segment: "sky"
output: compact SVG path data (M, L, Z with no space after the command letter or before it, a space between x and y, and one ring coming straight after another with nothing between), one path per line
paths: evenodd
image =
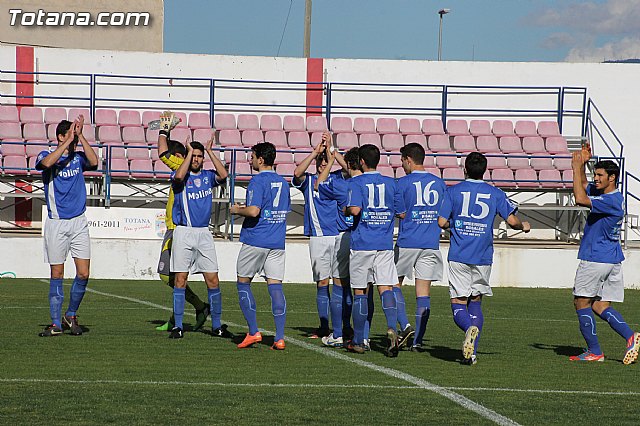
M448 8L452 11L443 18L442 59L459 61L598 62L640 57L640 0L602 0L596 1L542 0L314 0L312 13L311 57L428 60L437 60L439 18L438 10ZM261 56L302 57L305 0L165 0L164 33L164 48L166 52Z

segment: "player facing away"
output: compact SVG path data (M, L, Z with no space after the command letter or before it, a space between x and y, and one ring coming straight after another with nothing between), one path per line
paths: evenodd
M503 191L486 183L482 179L487 167L487 158L479 152L472 152L465 159L465 168L466 180L451 187L447 191L439 213L438 223L441 228L451 230L450 247L448 256L449 268L449 283L452 311L455 324L465 332L465 336L462 347L463 363L474 365L477 361L477 347L484 320L481 305L482 297L493 295L489 284L493 255L493 225L495 216L500 215L512 229L530 232L529 222L523 222L516 216L517 206L509 200Z
M352 343L348 345L347 350L358 353L364 353L366 349L364 345L365 328L369 309L368 297L370 277L377 286L382 302L382 306L387 322L387 332L388 344L385 354L394 358L398 353L398 338L396 330L397 314L397 304L392 288L398 281L393 252L393 236L395 216L397 209L394 205L396 183L393 178L381 175L376 169L380 159L380 150L375 146L367 143L359 148L360 160L363 174L349 180L349 191L346 212L354 217L354 227L351 234L350 271L351 286L354 290L353 313L354 335Z
M213 188L218 186L227 178L227 172L220 160L212 151L213 137L207 143L206 149L200 142L195 141L187 144L187 154L182 163L171 176L172 188L175 196L172 215L175 226L170 261L170 271L175 274L175 284L173 294L173 311L175 322L169 337L174 339L183 338L183 319L187 282L190 271L194 270L202 273L206 283L211 314L213 336L228 337L229 333L221 322L222 301L218 276L218 264L214 240L209 228L213 198ZM212 161L216 170L203 170L203 164L205 151Z
M272 350L285 350L284 332L286 320L286 302L282 286L285 270L285 247L286 217L290 210L290 194L288 182L274 171L273 167L276 154L275 146L267 141L253 145L251 152L251 163L253 170L259 173L252 177L248 185L246 205L234 204L230 209L230 213L244 217L240 237L241 247L237 261L237 287L240 307L247 322L249 330L242 342L238 344L238 348L246 348L263 340L258 328L256 312L256 302L251 289L251 282L254 276L263 270L267 283L276 330Z
M334 276L333 265L336 257L335 248L337 239L340 234L338 227L338 214L336 200L320 197L315 185L318 179L318 175L327 168L327 156L326 149L332 145L330 133L326 132L322 136L322 140L306 158L297 166L294 172L293 185L303 193L305 201L304 214L304 234L309 237L309 250L313 279L317 283L316 302L320 325L309 337L314 338L320 338L328 336L331 332L329 325L330 309L329 281ZM337 170L328 174L326 180L329 182L335 179L343 179L342 170ZM344 171L347 169L341 154L337 153L337 159ZM315 160L317 173L313 174L306 171Z
M590 148L588 144L580 151L574 152L572 160L573 176L573 190L576 204L591 209L586 221L578 255L580 261L575 277L573 292L575 309L577 313L581 332L588 346L587 350L579 355L570 357L570 361L604 361L604 356L597 337L594 313L609 324L611 328L627 341L627 345L623 360L625 366L637 360L640 343L640 333L633 331L625 321L621 314L611 306L611 302L624 302L624 286L622 264L624 257L620 243L620 231L625 212L623 195L617 189L620 170L617 164L610 160L599 161L594 166L594 183L587 183L585 165L591 157Z
M160 160L172 171L176 171L183 162L186 155L186 150L185 145L177 141L170 139L170 132L173 128L173 122L174 114L169 111L165 111L160 117L160 131L158 137L158 151ZM162 281L173 289L175 286L175 274L170 271L170 266L171 248L173 240L173 234L175 227L172 219L172 215L174 200L174 192L170 187L168 199L165 211L165 217L166 231L163 239L161 252L158 265L158 272ZM193 292L187 283L185 290L185 300L194 307L196 314L196 322L193 327L193 331L199 330L205 323L210 311L209 305L201 300L197 294ZM173 314L168 322L157 327L156 330L163 331L170 331L175 325L175 320ZM224 331L220 329L221 333Z
M89 277L90 263L90 240L87 220L85 216L86 204L86 190L83 172L96 169L98 165L98 158L82 133L85 118L81 114L73 123L66 120L61 121L56 127L57 147L53 152L41 151L36 160L36 169L42 171L48 217L44 227L44 261L50 264L50 285L49 294L50 314L52 323L41 332L40 336L47 337L61 335L64 327L70 329L71 335L82 335L82 329L78 323L76 314L85 293ZM62 317L64 266L64 262L70 252L75 264L76 275L71 288L69 304L66 313ZM75 151L79 140L84 152Z
M406 175L398 180L396 192L399 222L399 233L395 248L395 262L399 277L399 283L393 288L398 307L398 318L401 328L399 335L399 346L404 347L412 337L411 350L420 350L430 314L430 282L442 280L443 262L439 247L439 242L441 230L438 225L438 213L447 189L443 180L424 170L425 149L417 143L411 143L401 148L401 162ZM416 309L415 318L416 324L415 333L407 318L401 287L404 277L413 278L415 272Z
M322 338L323 345L331 347L343 347L344 343L352 338L353 330L350 326L353 299L349 282L349 263L351 231L353 227L353 216L345 216L344 211L347 205L348 193L348 181L343 179L329 179L331 169L339 152L328 148L326 151L328 159L328 163L316 181L315 186L320 198L336 201L338 210L338 229L339 233L336 239L334 250L333 272L334 282L330 303L331 317L333 328L332 333ZM344 161L347 166L349 179L362 174L358 148L352 148L344 156Z

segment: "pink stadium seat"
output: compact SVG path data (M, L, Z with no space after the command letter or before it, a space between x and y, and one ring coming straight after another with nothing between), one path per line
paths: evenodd
M205 128L198 128L193 130L193 139L194 141L198 141L202 143L206 146L206 144L211 137L213 130L209 127ZM214 142L214 146L215 148L215 144Z
M546 151L552 154L567 154L568 156L569 150L568 152L567 142L565 138L561 136L554 136L546 138Z
M134 178L151 179L154 177L152 161L148 158L146 159L132 159L130 164L131 176Z
M375 122L373 118L367 117L358 117L354 119L354 132L359 134L368 133L376 133L375 126Z
M48 140L56 143L57 145L56 129L56 125L49 125L47 128L47 138Z
M509 120L494 120L492 131L495 136L500 138L506 136L514 136L513 122Z
M572 161L571 157L561 157L559 158L557 157L553 159L553 163L555 168L562 171L567 170L572 170L572 168L571 161Z
M422 134L420 121L418 119L410 118L402 118L399 122L399 130L401 134L406 135L420 135Z
M548 153L545 152L541 153L534 153L531 159L530 158L531 167L537 170L549 169L553 169L552 161L552 157L548 155Z
M339 116L331 118L331 128L334 133L338 133L353 132L353 125L351 117L343 117Z
M519 188L539 188L540 185L538 181L538 177L537 173L534 169L530 168L528 169L519 169L515 171L515 179Z
M257 115L253 114L239 114L237 118L237 125L239 130L259 130L259 120Z
M425 171L432 174L437 177L441 178L442 176L440 169L436 167L425 167ZM452 170L454 169L450 169L448 170Z
M358 146L358 139L356 133L340 133L336 135L336 144L339 149L343 150L347 150Z
M476 136L488 136L493 135L490 122L487 120L471 120L470 123L469 128L471 135Z
M312 132L310 136L310 142L312 147L314 147L318 145L322 142L322 138L323 132Z
M67 112L65 108L51 107L53 108L46 108L44 112L44 122L47 124L53 124L57 125L61 120L67 120ZM88 118L84 119L88 122L89 120Z
M562 171L562 180L565 188L573 188L573 169L568 169L570 170L566 170Z
M307 152L295 152L293 155L293 160L296 165L297 165L301 164L304 159L312 152L309 151L305 151Z
M77 119L80 115L83 115L85 123L87 124L91 123L91 113L89 109L83 108L71 108L68 112L68 120L72 122ZM112 124L117 124L117 122L116 122ZM112 112L115 114L115 111ZM95 124L95 119L94 122Z
M21 156L11 155L4 156L3 161L3 169L5 174L20 175L26 175L29 173L27 169L28 167L26 158L23 153Z
M45 151L49 149L48 141L46 140L36 141L38 140L31 140L26 145L26 157L36 157L40 152Z
M401 167L402 163L400 154L396 154L398 155L388 155L388 163L395 168L396 167Z
M140 112L136 110L120 110L118 117L118 124L122 127L133 127L142 126L142 122Z
M328 130L327 125L326 118L322 116L311 116L307 117L307 121L306 125L307 131L312 132L322 132Z
M423 165L425 168L428 167L435 167L435 158L431 152L427 151L426 150Z
M264 131L281 131L283 130L281 117L279 115L267 114L263 114L260 119L260 129Z
M146 138L147 142L151 145L157 145L158 138L159 134L159 130L155 130L147 129L146 132Z
M486 170L484 174L483 175L483 180L488 183L492 185L494 184L491 181L491 174L489 170Z
M436 166L443 169L450 168L459 168L458 159L453 151L447 152L438 152L435 158Z
M23 124L30 123L43 123L43 110L39 107L22 107L20 110L20 120Z
M379 134L375 133L365 133L360 135L359 140L359 145L362 146L366 144L371 144L376 146L381 149L381 139Z
M426 136L422 135L407 135L405 139L405 145L407 145L411 143L417 143L423 147L426 151L428 149Z
M558 123L555 121L540 121L538 124L538 134L544 138L556 136L560 136L560 133Z
M116 142L112 142L105 144L102 148L103 158L121 159L125 159L126 157L125 147L121 144Z
M242 146L240 131L233 129L226 129L220 131L218 136L218 140L221 146Z
M147 142L145 137L144 128L139 126L137 127L124 127L122 130L122 136L124 143L129 144L138 144Z
M0 140L7 139L22 139L22 132L21 128L20 123L16 122L4 122L0 124Z
M524 152L521 145L520 139L516 136L506 136L504 137L500 137L499 142L500 151L507 154L510 153L522 153Z
M151 157L152 161L158 160L159 159L159 155L158 150L156 147L152 147L150 150Z
M452 119L447 121L447 134L452 136L465 135L469 135L469 129L466 120L458 119Z
M454 185L464 180L465 179L464 170L458 167L459 168L449 168L443 169L442 173L442 177L446 182L447 185Z
M126 152L126 157L131 160L149 159L149 148L147 144L137 143L132 144L128 145Z
M473 136L466 136L460 135L462 136L455 136L453 143L454 151L462 153L468 153L476 151L475 141Z
M206 157L204 161L203 162L203 169L208 170L215 170L215 167L213 163L210 158Z
M171 129L170 136L172 140L174 140L178 141L184 144L187 140L188 139L192 141L193 139L192 140L191 130L187 127L177 127L172 130Z
M306 131L304 120L304 118L300 116L284 116L283 121L283 127L286 132L297 131Z
M390 151L399 152L400 148L404 147L404 140L401 134L384 134L382 137L382 146L386 151Z
M111 177L129 177L129 165L127 159L115 158L111 158Z
M310 143L309 134L305 131L293 131L288 134L288 144L290 148L297 149L301 149L310 148Z
M169 179L171 171L171 169L167 166L160 160L158 159L153 162L153 169L157 177Z
M477 139L477 148L479 152L483 153L496 152L500 152L497 139L495 136L479 136Z
M0 123L7 122L19 122L18 109L14 106L10 106L0 105Z
M527 169L530 168L529 161L529 159L525 157L521 157L509 156L507 158L507 167L513 170L523 169Z
M40 172L36 170L36 163L37 157L33 156L31 157L29 157L27 163L28 163L29 173L32 174L36 175Z
M187 117L186 113L182 112L174 112L176 117L180 120L179 122L176 126L176 128L187 128L188 126Z
M433 135L429 137L428 145L430 150L434 152L447 152L451 151L450 141L448 135Z
M282 176L286 176L289 177L294 175L295 168L296 168L295 164L276 164L276 173Z
M240 181L246 181L250 180L252 172L252 170L251 165L247 162L238 162L235 166L234 174L236 175L236 179Z
M224 162L227 164L233 163L233 152L235 152L236 158L236 163L243 163L247 161L247 153L240 149L244 148L241 146L226 146L223 155Z
M553 169L546 169L541 171L540 169L539 176L540 183L543 188L563 188L562 177L560 171Z
M96 131L94 126L90 124L84 124L83 127L83 135L88 142L93 143L96 141Z
M120 127L116 125L114 126L109 126L105 125L98 128L98 140L102 143L106 143L113 142L122 143L122 140L120 131Z
M211 129L211 123L210 116L208 112L193 112L189 114L188 121L188 127L193 130L198 129Z
M396 118L378 118L376 124L376 130L379 134L383 134L398 133L398 124Z
M95 124L98 126L114 126L118 125L117 114L115 110L111 109L96 109L95 114ZM85 120L87 120L87 116L85 116Z
M282 148L283 147L288 148L286 134L282 129L278 131L266 131L264 137L264 141L271 143L278 148Z
M523 150L527 153L530 154L545 152L545 148L543 139L538 136L528 136L523 138L522 143Z
M441 135L445 134L442 121L441 119L424 119L422 122L422 132L426 135L430 136L431 135Z
M406 174L403 168L401 167L394 167L395 173L396 178L398 179L402 177L406 176Z
M220 131L225 130L233 130L237 129L236 120L235 116L233 114L223 113L218 113L220 114L215 114L214 119L214 125L215 129Z
M262 131L258 130L246 130L242 132L242 145L246 147L250 147L256 144L264 141L264 137Z
M0 150L3 156L25 156L25 145L22 140L18 140L4 139Z
M486 153L487 161L487 168L491 170L498 169L507 168L504 155L500 152L494 152L492 153Z
M395 178L394 170L393 167L386 165L379 165L376 170L383 176L387 176L393 178Z
M161 111L143 111L141 121L142 121L142 125L145 129L146 128L148 127L148 123L152 121L159 120L161 113Z
M514 176L514 172L510 169L496 169L491 171L491 179L496 187L515 187Z
M520 120L515 122L515 131L516 135L522 138L529 137L538 136L535 122L528 120Z
M24 125L23 130L23 135L24 139L29 140L43 140L47 139L47 136L45 126L43 123L29 123Z

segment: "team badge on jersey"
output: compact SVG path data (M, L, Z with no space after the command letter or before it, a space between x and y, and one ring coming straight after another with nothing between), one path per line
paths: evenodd
M195 178L193 179L193 183L194 183L196 187L200 188L202 184L202 182L200 178Z

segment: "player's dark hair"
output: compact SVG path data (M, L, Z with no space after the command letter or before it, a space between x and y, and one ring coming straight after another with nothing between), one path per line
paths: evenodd
M276 151L275 147L272 143L268 142L262 142L257 144L256 144L251 148L256 158L262 158L266 166L273 166L275 159L276 155Z
M73 124L73 123L67 120L63 120L57 125L56 130L56 136L60 135L65 136Z
M194 141L190 143L190 144L193 149L197 149L203 152L204 155L205 149L203 145L203 144L197 141Z
M472 152L466 157L465 164L465 168L468 178L473 179L482 179L485 172L487 168L487 158L482 154L478 152Z
M608 176L615 175L616 179L616 185L620 175L620 167L614 161L610 160L601 160L594 164L594 170L599 169L604 169Z
M420 144L416 143L409 143L401 148L400 151L402 157L409 158L417 165L422 165L424 162L425 154L425 150Z
M356 146L347 151L344 156L344 159L349 169L354 170L358 170L363 171L361 170L359 150Z
M364 162L368 168L374 169L377 167L380 160L380 153L379 148L374 145L370 144L364 144L359 149L359 156Z
M167 142L168 146L168 151L170 155L179 154L181 154L184 158L186 155L186 147L181 143L177 141L173 140L170 140Z

